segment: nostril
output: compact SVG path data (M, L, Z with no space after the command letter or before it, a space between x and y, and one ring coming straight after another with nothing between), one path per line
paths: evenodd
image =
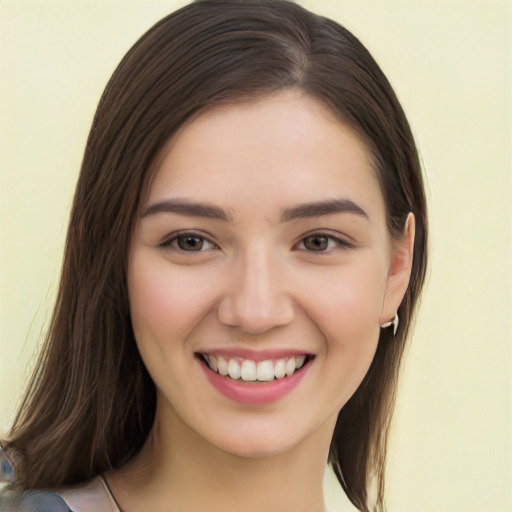
M276 301L261 302L251 301L253 302L244 301L226 297L219 306L217 313L218 320L223 324L230 327L234 327L247 334L256 335L260 335L265 333L273 328L286 325L292 321L294 316L294 312L292 304L284 297L282 304L277 304Z

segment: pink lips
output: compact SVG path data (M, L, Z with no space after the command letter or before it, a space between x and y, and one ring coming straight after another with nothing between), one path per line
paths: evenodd
M306 364L290 376L268 382L248 383L235 380L211 370L206 363L202 362L201 365L210 383L226 397L241 404L248 405L265 405L279 400L296 388L308 371L311 365ZM217 355L245 358L255 361L260 361L268 359L276 359L282 357L290 357L294 355L300 355L295 351L278 351L260 352L237 350L235 355L232 351L217 350L213 353Z

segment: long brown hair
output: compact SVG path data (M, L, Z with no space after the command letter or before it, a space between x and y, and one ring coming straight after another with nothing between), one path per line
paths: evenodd
M375 358L360 387L339 414L328 459L349 499L361 510L383 509L386 444L400 362L411 320L424 279L426 264L426 205L420 166L409 124L387 79L363 45L345 28L286 0L201 0L186 6L158 22L132 47L116 69L101 98L88 139L71 214L58 298L39 362L5 444L18 456L21 488L48 488L78 483L127 462L140 450L151 428L155 411L155 388L138 354L131 326L126 280L127 255L141 196L168 141L188 119L216 105L260 98L286 88L295 88L320 101L363 139L372 155L387 209L387 225L393 237L401 237L408 212L416 216L415 252L410 283L399 310L400 329L394 338L390 329L382 330ZM368 492L374 482L377 498L371 501Z

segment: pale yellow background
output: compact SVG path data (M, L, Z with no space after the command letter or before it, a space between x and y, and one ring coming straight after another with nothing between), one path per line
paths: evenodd
M432 232L432 256L427 289L403 375L390 453L389 478L389 507L392 512L507 512L512 510L511 431L511 26L511 1L375 1L311 0L305 4L336 19L354 31L370 49L394 85L411 122L429 178ZM0 6L0 433L7 428L44 322L51 308L58 276L66 219L92 114L106 81L123 54L144 30L183 1L3 0ZM332 509L337 489L328 483L327 493Z

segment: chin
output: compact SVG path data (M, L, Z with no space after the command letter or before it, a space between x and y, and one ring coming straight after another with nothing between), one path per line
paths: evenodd
M224 452L236 457L254 460L259 459L276 457L287 453L291 451L296 447L301 444L301 440L288 438L284 439L274 439L241 440L235 443L233 439L228 440L230 441L216 443L216 447Z
M211 445L224 452L234 456L249 459L259 459L276 457L297 451L307 451L311 450L317 453L324 448L328 451L337 417L336 413L324 421L318 424L314 423L300 425L299 421L291 421L287 417L287 421L279 422L276 417L271 422L269 417L262 421L246 421L239 423L240 427L235 430L236 422L229 423L229 427L218 425L220 430L210 429L203 438Z

